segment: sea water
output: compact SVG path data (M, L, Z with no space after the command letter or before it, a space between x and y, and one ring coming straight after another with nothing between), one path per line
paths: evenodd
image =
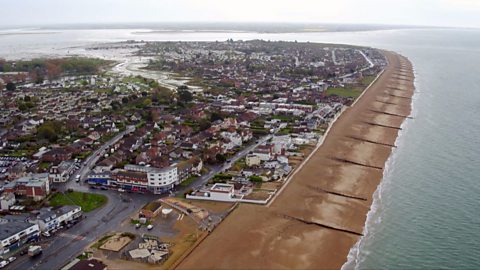
M368 217L364 236L351 251L345 268L368 269L439 269L443 268L460 269L480 269L480 31L460 29L421 29L351 32L267 34L263 33L151 32L146 29L89 29L78 30L18 29L0 31L0 57L12 59L54 55L65 55L73 53L89 55L84 48L86 44L121 41L129 39L142 40L161 40L207 41L224 40L229 38L246 40L253 39L301 41L363 45L395 51L409 58L414 67L416 92L412 104L412 119L406 119L396 143L397 147L387 162L383 180L374 196L374 203Z

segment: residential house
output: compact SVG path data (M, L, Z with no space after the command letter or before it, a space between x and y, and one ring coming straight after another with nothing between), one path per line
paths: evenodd
M62 161L59 165L53 166L50 169L49 179L53 182L67 182L69 178L73 173L75 169L75 162L71 161Z
M261 162L260 156L254 154L250 154L245 157L246 165L250 167L254 166L258 166L262 163Z
M66 150L67 149L59 148L55 148L47 152L41 157L42 161L47 162L60 163L60 162L68 160L72 158L72 154L71 152Z

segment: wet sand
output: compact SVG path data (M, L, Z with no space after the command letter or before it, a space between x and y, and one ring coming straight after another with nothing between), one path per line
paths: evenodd
M288 185L269 207L243 204L236 210L181 263L178 269L339 269L346 261L349 250L361 237L368 212L372 202L372 196L382 178L383 167L392 150L402 122L410 113L411 97L414 91L412 66L406 58L393 53L384 52L390 62L385 71L352 108L347 109L336 121L322 145L290 181Z

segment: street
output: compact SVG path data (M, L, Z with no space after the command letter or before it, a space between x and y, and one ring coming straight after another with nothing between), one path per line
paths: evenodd
M127 134L132 132L135 130L135 126L128 126L125 131L118 134L100 147L96 150L82 162L82 165L76 173L70 177L70 182L74 182L76 175L80 175L80 182L84 182L83 181L86 177L86 176L104 153L110 147L121 139Z
M109 232L114 230L127 218L133 213L138 210L145 204L151 201L167 196L169 194L157 195L149 194L121 193L114 190L106 190L90 189L88 185L82 180L77 182L72 179L58 188L61 192L71 188L76 191L94 193L106 195L108 198L106 205L89 213L84 213L85 218L77 224L68 229L60 231L51 237L52 240L43 245L43 255L33 258L26 256L22 256L9 266L13 269L27 269L31 270L36 269L42 270L59 269L77 256L90 244L100 237ZM178 193L184 192L191 188L198 188L203 185L216 174L228 169L231 165L241 158L245 156L256 147L270 139L273 135L266 135L234 155L229 161L224 164L210 167L210 171L206 174L199 177L189 185L185 187L177 187L174 191ZM133 131L130 126L127 130L117 135L91 154L85 161L77 173L81 175L83 180L105 150L120 139L127 133Z
M39 269L44 270L59 269L72 260L91 243L106 233L115 229L123 221L149 201L162 197L149 194L128 194L111 191L89 190L89 192L102 194L108 196L108 202L104 207L84 214L85 218L77 224L69 229L60 231L51 237L52 240L47 245L43 245L43 255L33 259L25 255L19 258L9 266L13 269ZM75 190L85 191L83 187Z
M197 189L204 185L210 179L215 175L231 167L231 165L240 159L244 157L251 151L259 145L271 139L273 135L267 135L257 140L255 143L254 143L246 147L242 150L234 155L234 156L229 159L231 160L222 165L209 166L209 172L199 177L189 185L185 187L177 186L174 191L177 193L183 193L190 188Z

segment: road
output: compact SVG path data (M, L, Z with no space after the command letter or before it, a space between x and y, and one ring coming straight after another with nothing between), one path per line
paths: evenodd
M83 181L77 183L74 181L69 181L60 189L65 190L68 188L78 191L102 194L108 196L108 201L105 206L89 213L84 214L85 218L71 228L58 232L51 238L52 240L43 245L44 251L42 256L32 259L27 256L22 256L9 266L13 269L27 269L32 270L36 269L40 270L59 269L74 258L90 244L100 237L109 232L114 230L126 219L133 213L139 210L144 204L168 195L138 194L122 193L112 190L96 190L89 189L87 185L83 185ZM234 155L229 161L222 165L210 167L210 171L193 182L189 186L176 189L174 193L183 192L189 188L198 187L203 185L216 174L228 169L231 165L241 158L245 156L256 147L270 139L273 135L268 135L261 138L254 143L246 147ZM98 149L87 158L82 167L77 174L86 175L96 162L101 154L97 155L124 136L129 131L124 131Z
M69 182L72 183L76 175L80 175L80 182L83 182L87 175L100 158L105 152L110 147L117 142L127 134L135 131L135 126L128 126L125 131L121 132L97 149L89 156L85 160L82 164L77 173L71 176Z
M215 175L230 168L236 161L244 157L255 148L265 142L272 138L273 135L267 135L257 140L255 143L254 143L246 147L240 151L236 153L233 157L230 158L230 161L222 165L212 166L209 167L209 172L199 177L189 185L185 187L178 186L174 189L174 193L178 194L183 193L187 190L191 188L193 189L197 189L204 185Z
M97 210L84 214L85 219L69 229L59 232L48 241L48 245L44 246L44 252L42 256L32 259L26 256L21 257L10 266L16 269L59 269L74 258L81 251L89 244L102 235L114 229L125 219L148 202L159 197L148 194L124 194L114 191L92 190L83 184L83 180L106 150L121 139L125 135L134 131L135 126L128 126L126 130L118 134L96 150L88 157L84 161L76 174L72 175L70 181L60 186L59 190L72 189L76 191L95 193L99 193L108 196L108 201L105 206ZM82 181L77 183L74 179L79 174Z
M368 62L368 66L354 72L343 75L338 78L346 78L351 76L357 73L360 73L364 71L373 67L374 67L374 64L372 60L368 58L369 57L362 52L364 51L358 50L357 50L365 59Z
M8 266L12 269L27 269L31 270L36 269L44 270L59 269L74 258L91 243L106 233L115 230L119 224L133 213L141 208L144 204L160 197L149 194L137 194L119 193L115 191L91 190L88 192L100 193L108 196L108 203L103 207L89 213L84 214L85 218L77 224L68 229L57 232L46 245L43 245L43 255L33 259L26 256L19 257L16 261ZM78 189L84 191L84 186Z

